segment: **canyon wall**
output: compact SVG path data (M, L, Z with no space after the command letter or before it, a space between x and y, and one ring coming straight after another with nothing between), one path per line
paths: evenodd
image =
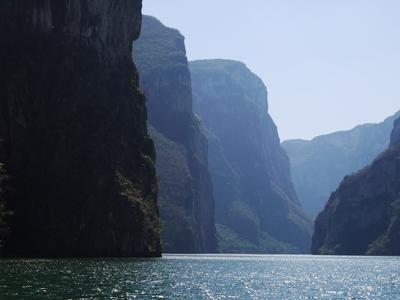
M166 27L153 17L144 16L141 37L134 45L133 58L140 72L141 85L148 98L149 123L151 127L151 135L155 142L157 155L156 164L160 180L159 203L162 225L162 239L163 251L171 253L191 253L216 252L214 213L214 202L211 179L208 168L207 140L202 131L200 122L193 112L193 105L191 81L185 47L184 38L177 30Z
M400 118L396 120L394 124L394 128L391 135L391 142L390 144L392 147L397 145L400 144Z
M5 0L0 2L0 138L2 142L2 161L8 173L10 190L3 199L13 214L7 221L10 229L4 243L4 255L42 257L103 256L160 256L158 209L156 201L157 186L154 162L155 154L153 142L147 134L145 97L138 89L138 74L131 58L132 41L139 37L141 25L141 1L137 0L31 0Z
M264 83L242 63L228 60L203 60L190 63L195 112L199 115L205 128L209 143L209 165L213 182L216 212L217 234L221 252L256 253L289 253L300 252L305 253L309 251L311 232L311 222L304 214L298 201L291 179L289 161L285 151L281 148L276 126L268 113L267 92Z
M400 145L396 143L400 126L400 119L398 119L393 130L391 147L375 159L371 165L351 176L346 176L338 188L331 196L323 211L319 215L315 223L315 230L312 243L312 254L360 255L400 255Z
M288 154L290 160L292 177L299 199L304 209L312 218L316 218L318 214L324 207L329 196L337 187L344 176L354 173L371 163L376 156L386 150L390 142L390 135L393 128L393 123L396 118L400 116L400 112L393 116L389 117L382 122L377 124L366 124L360 125L350 130L337 132L325 135L319 136L309 141L303 140L292 140L284 141L282 144Z

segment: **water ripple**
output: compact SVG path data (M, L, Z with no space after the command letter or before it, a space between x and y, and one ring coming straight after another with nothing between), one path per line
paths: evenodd
M167 255L161 259L147 260L124 259L94 260L0 260L0 299L120 299L400 299L400 257L337 257L331 256L319 257L295 255Z

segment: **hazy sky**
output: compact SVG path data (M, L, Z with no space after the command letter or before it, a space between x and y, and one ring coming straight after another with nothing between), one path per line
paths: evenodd
M158 17L165 25L179 29L186 38L187 53L190 60L208 58L223 58L243 61L255 73L263 79L268 88L270 112L276 123L282 140L290 138L311 138L317 135L350 128L362 123L380 121L400 109L400 0L250 0L246 1L230 0L143 0L143 13Z

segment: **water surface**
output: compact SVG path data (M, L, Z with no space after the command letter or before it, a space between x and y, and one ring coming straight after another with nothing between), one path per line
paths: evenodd
M65 260L0 260L0 299L120 299L336 299L400 299L400 257L342 257L326 256L322 257L295 255L166 255L161 259L144 260L132 259L87 259Z

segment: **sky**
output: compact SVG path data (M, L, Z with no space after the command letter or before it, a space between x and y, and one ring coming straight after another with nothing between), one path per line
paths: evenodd
M310 139L318 135L351 128L362 123L378 122L400 110L400 0L394 0L200 0L143 0L143 13L156 17L166 25L178 29L185 37L188 60L220 58L243 61L257 75L262 78L268 89L269 95L269 111L278 127L281 140L297 138Z

